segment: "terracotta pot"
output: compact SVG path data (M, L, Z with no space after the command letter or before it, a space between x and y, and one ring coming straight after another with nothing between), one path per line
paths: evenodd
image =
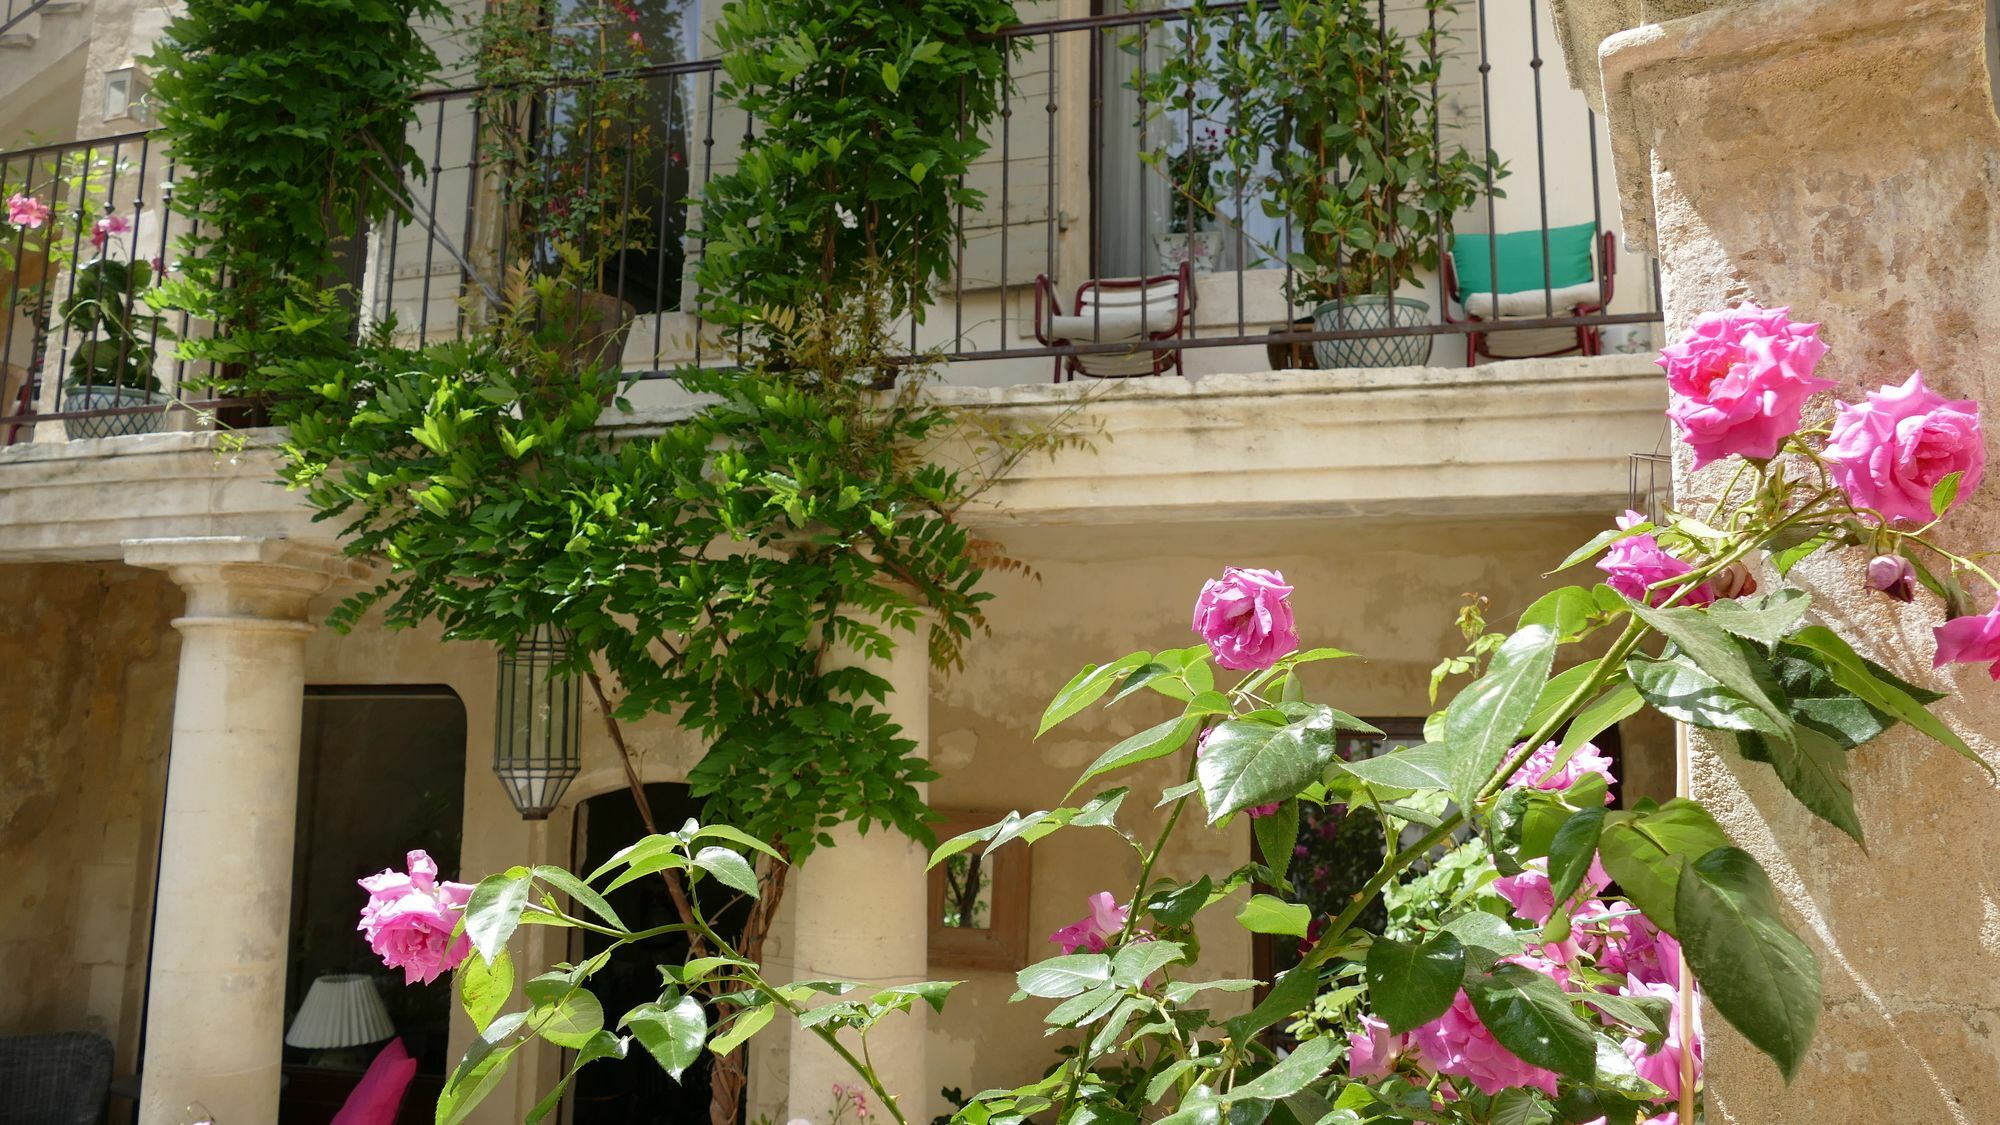
M613 295L596 291L566 293L556 305L544 311L544 323L561 329L563 340L555 349L565 368L578 372L590 367L618 367L636 312L633 305Z
M1266 344L1267 356L1271 370L1312 369L1318 366L1315 359L1313 344L1309 342L1271 342ZM1290 328L1278 328L1271 331L1270 335L1277 336L1296 331L1310 332L1314 330L1314 320L1309 316L1296 319Z

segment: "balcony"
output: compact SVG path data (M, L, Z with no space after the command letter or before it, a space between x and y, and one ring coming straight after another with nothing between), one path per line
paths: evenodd
M1005 34L1017 42L1004 107L969 178L985 205L966 215L947 281L894 330L912 354L938 359L946 386L997 388L1114 374L1238 375L1280 369L1257 386L1340 386L1284 368L1479 367L1477 373L1425 377L1467 387L1541 375L1494 359L1569 352L1636 379L1660 308L1652 264L1620 243L1603 127L1567 83L1541 6L1472 2L1452 11L1405 0L1377 0L1379 34L1438 43L1427 151L1433 164L1467 153L1474 192L1450 217L1442 264L1457 259L1455 286L1426 264L1394 292L1423 306L1385 325L1355 319L1367 297L1321 300L1301 259L1315 246L1283 201L1297 180L1270 160L1240 169L1203 148L1239 125L1228 98L1191 80L1178 90L1157 78L1206 50L1185 10L1152 10L1022 23ZM60 243L11 228L12 254L0 249L4 374L0 443L41 442L247 422L252 404L204 399L198 373L173 357L172 336L216 331L214 326L170 322L145 308L145 288L171 269L181 218L167 212L175 169L147 134L138 133L0 154L0 196L60 189L90 221L69 224ZM704 184L734 167L755 121L720 98L717 62L690 58L642 68L652 118L646 159L612 164L622 207L648 217L649 233L612 257L600 280L605 296L633 311L621 358L642 408L671 408L677 367L733 363L731 341L698 315L691 278L704 253L699 202ZM402 185L409 218L355 235L343 260L357 312L414 344L481 331L516 216L500 203L483 145L478 90L459 85L424 96L413 140L428 173ZM540 123L589 119L593 87L588 83L531 93L526 116ZM591 156L602 138L549 126L533 142L549 161ZM1075 305L1079 287L1102 284L1103 295L1145 281L1177 298ZM1213 189L1198 199L1174 174L1194 158L1211 160ZM1238 32L1260 34L1253 9L1226 4L1213 9ZM115 395L78 377L91 364L128 373ZM73 310L107 295L124 320L91 324ZM1335 238L1327 267L1338 276L1347 249ZM1318 176L1337 193L1344 174L1336 167ZM1507 265L1526 250L1528 270Z

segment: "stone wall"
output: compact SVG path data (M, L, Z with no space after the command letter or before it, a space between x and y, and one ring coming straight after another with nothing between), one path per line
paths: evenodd
M8 719L0 732L0 887L0 1035L82 1030L104 1034L116 1043L120 1073L136 1070L139 1024L179 637L167 623L181 608L181 593L164 575L116 565L49 564L0 567L0 667L6 670Z
M1633 28L1604 41L1600 58L1627 209L1656 228L1670 331L1704 310L1747 297L1818 322L1832 350L1820 368L1846 400L1922 368L1930 385L1948 397L2000 403L2000 289L1992 281L2000 267L2000 137L1987 66L1988 6L1978 0L1771 0ZM1819 953L1827 1004L1816 1042L1792 1085L1711 1014L1709 1121L1783 1125L1827 1122L1986 1123L2000 1118L2000 880L1986 853L2000 795L1984 772L1901 729L1854 754L1851 780L1871 854L1803 811L1762 766L1748 765L1703 737L1694 739L1692 787L1740 844L1756 853ZM1979 668L1929 671L1940 607L1927 596L1906 610L1868 592L1858 578L1864 556L1851 551L1793 573L1819 600L1824 620L1896 673L1956 693L1936 709L1991 763L2000 763L2000 697ZM1949 518L1942 536L1960 551L2000 543L2000 498L1991 481ZM1689 472L1684 457L1675 483L1683 504L1702 503L1722 484L1714 475ZM1616 10L1621 4L1567 2L1573 14ZM1823 399L1808 421L1830 413Z

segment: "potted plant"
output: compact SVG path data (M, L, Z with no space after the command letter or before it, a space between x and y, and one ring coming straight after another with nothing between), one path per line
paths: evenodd
M1456 212L1469 205L1505 171L1490 156L1483 162L1445 135L1436 93L1447 37L1437 19L1454 11L1451 0L1422 0L1427 28L1411 34L1379 21L1378 6L1368 0L1252 0L1243 8L1217 12L1196 4L1187 20L1188 47L1171 49L1143 84L1150 113L1229 121L1208 181L1184 189L1211 211L1222 198L1254 199L1266 216L1281 220L1293 244L1264 250L1291 269L1289 306L1310 308L1311 318L1292 325L1330 332L1420 324L1430 315L1428 303L1395 291L1438 265ZM1317 342L1312 348L1319 367L1387 366L1424 363L1431 345L1428 336L1403 336ZM1296 350L1289 344L1274 344L1274 362Z
M1222 152L1221 133L1213 126L1205 126L1164 160L1164 170L1177 189L1169 201L1166 233L1155 237L1155 249L1162 271L1170 271L1187 261L1198 271L1215 272L1221 268L1223 242L1215 209L1205 188L1214 181Z
M147 262L108 257L101 252L75 269L70 290L55 306L71 345L64 388L65 407L73 412L144 405L158 401L162 388L153 371L157 343L163 328L161 316L139 310L144 292L153 282L153 270ZM70 437L103 437L155 432L162 415L156 411L70 420L66 428Z
M474 46L483 169L493 180L501 205L499 250L508 275L563 280L558 300L540 299L535 316L570 366L617 366L636 310L609 285L613 263L626 252L648 248L652 223L646 210L633 204L632 177L653 166L654 141L645 79L631 72L644 63L646 46L638 9L624 0L599 0L555 6L540 0L492 0L479 22ZM508 285L509 295L547 293L542 287Z

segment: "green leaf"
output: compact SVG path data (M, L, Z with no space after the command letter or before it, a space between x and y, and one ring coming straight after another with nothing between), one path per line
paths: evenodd
M1136 941L1119 949L1112 959L1110 984L1136 988L1165 966L1186 959L1186 949L1177 943L1164 941Z
M1299 803L1295 800L1280 802L1277 812L1251 819L1252 830L1265 863L1281 881L1285 877L1294 854L1299 828Z
M1493 777L1507 751L1520 740L1523 726L1549 676L1557 641L1555 633L1543 626L1526 626L1508 638L1496 652L1485 674L1462 690L1446 710L1442 740L1453 756L1452 788L1461 808L1473 808L1478 793Z
M465 930L475 950L490 963L496 958L518 925L530 893L533 878L528 868L518 866L481 880L470 893L464 913Z
M491 963L482 958L468 958L462 963L457 975L457 984L462 1004L477 1031L484 1032L511 997L515 978L511 956L503 946Z
M1270 895L1256 894L1236 914L1237 922L1250 932L1305 937L1311 920L1311 909L1305 905L1289 903Z
M1465 987L1475 1012L1496 1040L1522 1060L1583 1082L1590 1082L1596 1073L1595 1031L1576 1014L1570 999L1551 978L1523 966L1503 962L1492 967L1485 975L1468 978Z
M1683 860L1676 910L1681 922L1680 941L1710 1004L1754 1045L1772 1058L1788 1081L1795 1075L1815 1032L1821 1006L1819 966L1811 950L1782 923L1777 899L1767 876L1749 854L1733 847L1720 847L1696 859Z
M515 1012L498 1018L474 1041L449 1077L440 1093L434 1119L437 1125L458 1125L468 1117L501 1080L519 1046L518 1042L501 1049L499 1043L518 1030L529 1016L527 1012Z
M1568 818L1556 832L1550 846L1548 871L1553 901L1559 904L1567 903L1577 890L1595 857L1606 811L1601 807L1582 809Z
M663 1069L676 1080L699 1059L708 1029L707 1016L699 1000L689 995L682 997L670 1008L654 1003L641 1004L625 1015L619 1026L629 1029Z
M767 843L732 826L718 824L699 827L693 834L692 839L719 838L762 853L774 860L782 862L782 857L778 851Z
M1774 723L1754 705L1726 688L1681 653L1658 660L1635 654L1626 661L1626 672L1630 683L1645 701L1670 719L1707 729L1779 733Z
M1377 937L1366 954L1365 977L1375 1014L1387 1022L1391 1033L1400 1034L1440 1016L1451 1005L1459 989L1465 970L1465 949L1450 932L1440 932L1421 944L1410 944Z
M709 1049L714 1055L721 1056L728 1055L772 1020L776 1007L770 1003L742 1011L726 1029L709 1040Z
M1611 528L1601 531L1565 558L1551 574L1566 570L1593 557L1611 544L1621 539L1645 533L1654 527L1649 523L1644 523L1629 529Z
M1521 613L1518 620L1519 626L1540 625L1553 631L1559 638L1570 639L1580 634L1598 611L1592 590L1579 586L1569 586L1556 589L1542 596Z
M1452 752L1443 744L1429 743L1365 759L1337 762L1341 769L1371 784L1398 789L1421 791L1448 791L1451 787Z
M567 894L577 903L583 906L612 926L622 930L626 926L605 899L573 874L564 868L548 865L539 865L532 869L536 877Z
M1621 680L1618 684L1587 706L1571 721L1560 742L1558 756L1566 756L1590 741L1606 730L1637 713L1644 706L1645 700L1629 680Z
M547 1118L562 1102L570 1082L580 1070L591 1062L604 1058L623 1059L626 1055L626 1040L601 1030L579 1051L576 1061L552 1089L539 1100L523 1119L524 1125L536 1125Z
M1627 598L1633 614L1672 641L1695 666L1740 699L1744 699L1771 721L1770 732L1787 738L1791 724L1787 713L1766 693L1766 677L1759 675L1753 662L1753 654L1701 609L1682 607L1658 610Z
M1751 733L1740 734L1739 739L1757 739L1757 748L1785 786L1807 809L1844 832L1865 849L1866 844L1854 801L1854 794L1848 779L1848 758L1843 748L1810 726L1796 726L1794 740L1762 739Z
M1575 692L1597 672L1600 661L1593 659L1567 669L1551 677L1543 687L1531 712L1522 725L1524 731L1540 730L1556 715Z
M1505 920L1483 911L1473 910L1458 915L1444 923L1441 931L1455 936L1465 949L1468 965L1482 970L1502 958L1521 954L1527 950L1528 935L1512 929Z
M1714 623L1731 634L1763 645L1767 650L1774 647L1799 626L1811 604L1811 598L1803 590L1783 589L1751 599L1719 599L1707 610Z
M1838 684L1877 709L1893 715L1987 770L1990 777L1994 771L1958 735L1929 712L1919 700L1890 678L1880 676L1839 636L1823 626L1810 626L1798 631L1791 639L1796 643L1816 651L1828 658L1827 668Z
M1281 1099L1299 1092L1323 1076L1333 1065L1341 1048L1337 1036L1322 1036L1302 1043L1289 1055L1261 1074L1232 1088L1227 1095L1231 1101L1246 1100L1269 1101Z
M1544 1125L1551 1120L1549 1113L1542 1108L1532 1092L1521 1088L1512 1088L1501 1091L1494 1099L1487 1120L1492 1125Z
M1087 667L1059 691L1044 713L1037 732L1037 737L1089 706L1106 693L1122 674L1149 662L1152 654L1139 651L1106 665Z
M722 883L753 898L758 897L759 891L757 879L751 865L737 852L722 847L710 846L701 849L693 858L694 865L712 875Z
M1628 1027L1664 1037L1670 1032L1671 1004L1665 998L1648 995L1623 996L1609 993L1591 992L1580 997L1587 1003L1611 1019Z
M992 838L1001 830L1002 824L995 824L957 835L939 844L932 852L926 869L934 868L941 862ZM1018 816L1017 812L1009 815Z
M1060 999L1075 995L1090 987L1108 982L1111 974L1111 958L1102 954L1073 954L1047 959L1017 972L1017 986L1028 995L1044 998Z
M1227 1032L1232 1039L1242 1043L1267 1027L1312 1007L1319 975L1308 969L1294 968L1278 979L1268 993L1248 1014L1229 1020L1226 1025Z
M1252 806L1288 800L1319 779L1326 766L1336 759L1338 717L1331 708L1314 707L1301 719L1281 727L1253 721L1231 720L1212 728L1196 769L1211 826L1230 814Z
M536 1033L545 1039L560 1046L575 1049L582 1047L603 1028L603 1012L601 1004L593 993L579 986L571 986L552 1003L539 1004L530 1017Z
M1213 889L1211 877L1205 874L1191 883L1162 892L1156 891L1150 900L1149 911L1165 926L1177 928L1188 925L1200 909L1206 905Z
M1955 503L1963 482L1963 471L1954 471L1939 480L1932 492L1930 501L1931 509L1935 517L1942 518Z
M1716 848L1729 846L1730 841L1710 814L1698 804L1684 798L1676 798L1656 808L1606 814L1599 842L1599 854L1606 872L1618 883L1625 896L1659 927L1678 936L1675 906L1682 859L1696 858Z
M1200 719L1184 715L1166 721L1124 739L1099 756L1075 781L1065 795L1065 799L1092 779L1123 768L1170 755L1184 746L1199 726Z

